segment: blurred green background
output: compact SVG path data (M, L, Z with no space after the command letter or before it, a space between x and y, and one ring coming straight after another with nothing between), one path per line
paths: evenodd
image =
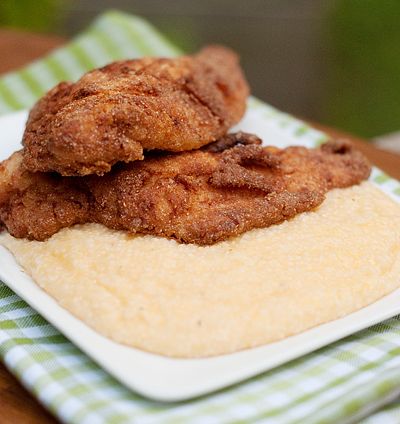
M0 0L0 25L4 27L15 27L30 31L53 33L70 37L84 28L98 14L105 10L112 8L142 15L163 31L169 38L187 51L191 51L206 43L215 42L227 44L238 51L255 95L280 108L305 118L335 126L365 137L371 137L400 130L400 0L202 0L111 0Z

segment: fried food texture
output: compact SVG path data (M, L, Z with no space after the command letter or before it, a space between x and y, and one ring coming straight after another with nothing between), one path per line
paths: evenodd
M240 68L237 55L229 49L218 46L209 46L192 56L183 56L171 59L163 58L146 58L116 62L87 73L77 83L62 82L40 99L30 112L23 139L23 163L29 171L57 172L65 176L101 175L110 171L112 165L120 161L129 162L143 159L143 151L157 149L177 152L196 149L218 139L243 116L249 91L247 83Z
M210 245L254 228L267 227L291 218L300 213L317 208L323 201L328 190L335 188L342 188L357 184L370 176L370 166L365 157L346 142L331 141L314 150L295 146L282 149L261 146L261 140L253 135L239 133L226 135L216 142L199 150L177 153L153 152L144 161L117 165L106 176L63 177L56 174L34 173L24 169L20 151L0 165L0 220L14 237L38 240L45 240L62 228L89 222L100 223L112 229L123 230L133 233L150 234L174 239L180 242Z

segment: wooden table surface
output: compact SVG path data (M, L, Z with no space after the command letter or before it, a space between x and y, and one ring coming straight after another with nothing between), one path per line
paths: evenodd
M0 422L6 424L22 423L27 424L45 424L56 423L56 421L19 383L0 362ZM11 30L0 30L0 55L3 59L0 63L0 74L25 64L34 59L39 57L48 51L62 44L64 41L61 37L38 35ZM392 176L400 179L400 155L384 151L376 148L359 138L344 133L336 129L328 128L318 124L313 124L318 128L323 130L335 137L345 137L351 139L364 154L375 164Z

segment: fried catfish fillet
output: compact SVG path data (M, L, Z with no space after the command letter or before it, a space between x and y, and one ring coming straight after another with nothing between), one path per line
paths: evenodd
M45 240L62 228L78 223L93 222L100 223L112 229L125 230L134 233L151 234L175 239L180 242L210 245L254 228L267 227L281 222L303 212L312 210L322 203L328 190L350 186L359 183L370 175L370 165L364 156L350 145L342 142L330 142L317 149L309 149L302 147L291 147L284 149L260 146L260 141L256 136L239 133L226 136L220 140L200 150L173 154L153 153L143 161L127 164L118 164L106 176L62 177L56 174L32 173L23 169L19 152L3 163L0 175L0 220L14 237Z
M0 229L4 223L11 234L16 237L43 240L57 232L62 228L71 226L75 224L87 222L89 214L88 192L80 190L79 184L74 184L74 178L61 177L57 174L33 173L27 170L23 165L22 150L15 153L7 160L0 164Z
M221 46L211 46L201 50L198 54L170 59L164 58L146 58L116 62L87 73L76 83L63 82L48 92L31 110L23 138L24 149L23 156L24 165L29 170L42 172L55 171L65 176L97 174L101 175L109 171L112 165L119 161L128 162L143 159L143 150L159 149L170 151L183 151L198 148L218 139L243 116L249 89L239 65L237 54Z

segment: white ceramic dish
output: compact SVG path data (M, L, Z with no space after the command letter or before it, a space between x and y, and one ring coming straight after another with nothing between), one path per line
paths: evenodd
M357 331L400 313L400 289L373 304L343 318L314 328L303 333L269 345L223 356L194 360L171 359L151 354L116 343L98 334L57 304L53 299L37 286L29 276L25 274L8 251L0 246L0 278L14 291L76 345L123 384L139 393L151 398L164 401L178 401L205 394L243 380L324 346ZM264 138L268 144L283 146L289 144L298 144L311 145L317 134L310 134L304 137L294 137L285 125L278 125L276 121L266 119L254 111L250 111L238 127L253 132ZM4 159L20 147L20 143L26 118L26 112L19 112L0 118L0 160Z

